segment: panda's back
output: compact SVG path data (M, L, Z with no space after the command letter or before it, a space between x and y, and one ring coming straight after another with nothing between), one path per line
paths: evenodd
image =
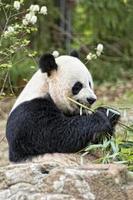
M7 135L9 131L10 133L10 129L15 128L12 126L18 127L18 131L22 125L22 129L24 125L28 123L28 125L29 129L33 129L33 127L37 125L42 119L44 123L46 120L50 120L51 117L56 117L57 112L59 112L59 111L50 97L45 97L47 98L38 98L22 103L13 110L8 119L7 124Z
M18 156L20 160L24 159L24 157L27 158L27 154L33 156L31 155L36 155L46 153L44 149L48 149L50 151L50 147L44 148L45 147L50 144L47 144L47 140L50 134L48 128L50 123L50 128L54 127L52 125L58 117L57 118L57 114L59 111L57 107L56 107L50 97L46 97L48 98L37 98L30 101L25 102L16 107L11 113L8 119L6 129L6 135L9 145L9 157L11 161L19 161ZM34 148L36 144L38 144L39 143L38 147ZM45 141L45 145L43 142L41 141ZM17 153L18 151L18 155L17 157ZM34 150L37 149L37 151ZM15 156L14 154L15 151Z

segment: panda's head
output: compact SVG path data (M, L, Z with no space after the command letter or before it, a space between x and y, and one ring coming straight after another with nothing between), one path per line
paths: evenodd
M94 103L96 99L96 95L94 94L93 87L93 82L92 77L90 73L87 69L85 65L79 60L79 58L73 56L63 55L55 59L53 55L49 54L45 54L40 58L40 62L39 63L42 73L47 73L48 92L55 103L59 109L60 109L64 112L69 112L71 113L79 111L79 107L68 99L68 97L72 98L77 101L88 106L90 106Z

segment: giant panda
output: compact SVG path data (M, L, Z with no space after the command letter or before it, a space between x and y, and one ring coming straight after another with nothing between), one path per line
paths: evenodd
M79 116L79 106L71 102L67 97L70 97L77 101L90 107L96 100L96 96L93 89L93 82L91 74L86 67L75 54L69 55L63 55L56 58L51 54L45 54L40 58L39 65L39 69L33 76L24 89L16 101L8 117L6 129L6 135L9 146L9 159L13 162L19 162L40 155L47 153L73 153L80 150L90 143L94 143L98 142L102 135L113 134L115 126L119 117L115 117L115 121L112 117L111 113L107 115L107 108L98 108L94 113L86 115L85 113Z

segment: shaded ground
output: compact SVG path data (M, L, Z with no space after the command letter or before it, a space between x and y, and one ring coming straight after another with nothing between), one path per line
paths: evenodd
M127 124L133 124L133 83L131 82L129 83L120 83L116 85L105 85L98 87L97 85L96 89L96 93L99 99L96 105L96 106L102 104L111 106L115 106L116 108L120 108L120 109L122 116L122 120ZM9 162L8 159L8 148L6 139L4 138L5 132L5 128L7 116L15 100L15 98L11 98L9 97L7 98L2 98L4 99L0 101L0 166L4 166Z

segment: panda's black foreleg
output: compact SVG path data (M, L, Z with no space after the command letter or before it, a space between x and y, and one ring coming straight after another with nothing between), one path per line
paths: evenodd
M92 142L93 143L97 143L101 138L102 137L106 135L112 135L114 131L114 127L104 112L100 111L96 111L96 112L90 115L86 116L85 115L81 116L76 116L64 118L60 124L57 123L58 128L55 127L54 131L56 136L57 134L57 138L55 135L55 145L56 145L53 150L57 152L67 153L75 152L80 150L85 147L88 143Z

